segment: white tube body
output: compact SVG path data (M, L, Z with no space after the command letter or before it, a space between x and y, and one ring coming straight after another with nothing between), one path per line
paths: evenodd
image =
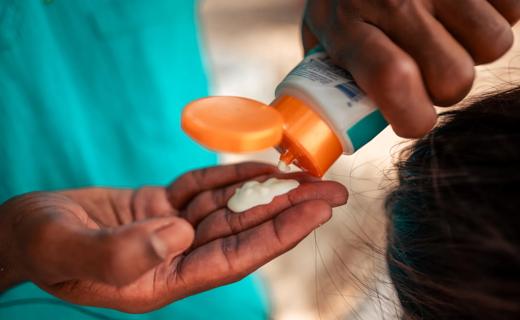
M371 140L388 125L375 105L357 85L353 79L350 73L336 66L322 49L316 48L310 52L302 62L294 69L288 75L276 89L276 97L291 96L300 99L315 111L333 130L341 142L345 154L351 154Z

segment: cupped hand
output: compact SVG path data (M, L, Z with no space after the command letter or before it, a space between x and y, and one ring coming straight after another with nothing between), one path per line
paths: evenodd
M436 122L436 115L433 105L446 106L452 105L464 98L472 87L475 74L474 65L495 61L513 45L513 34L511 28L520 18L520 1L514 0L308 0L306 9L303 28L304 47L308 50L320 42L337 64L350 71L359 85L376 103L397 134L404 137L418 137L428 132Z
M187 173L167 187L146 187L135 190L91 188L49 193L31 193L11 199L0 207L0 224L3 239L8 245L3 254L18 281L32 281L48 292L65 300L79 304L113 308L129 312L146 312L193 294L239 280L274 258L292 248L308 234L331 217L331 207L342 205L347 201L347 190L339 183L322 181L302 173L283 175L272 166L254 163L215 167ZM300 180L300 186L287 194L276 197L272 203L256 207L242 213L233 213L227 209L226 203L240 184L249 179L263 180L273 176L280 176Z

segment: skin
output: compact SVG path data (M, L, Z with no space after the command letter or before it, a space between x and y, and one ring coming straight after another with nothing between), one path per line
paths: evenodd
M48 292L73 303L113 308L129 312L146 312L193 294L239 280L275 257L292 248L308 234L331 217L331 207L342 205L347 201L347 191L338 183L321 181L303 174L289 176L300 180L301 186L285 195L277 197L271 204L257 207L240 214L234 214L225 208L226 201L241 182L255 178L263 180L271 176L281 176L274 167L249 163L190 172L167 187L147 187L136 190L94 188L47 193L32 193L13 198L0 206L0 292L22 281L33 281ZM433 104L447 106L460 101L469 91L474 79L474 66L496 60L511 47L513 40L511 27L520 17L520 0L308 0L303 27L304 46L307 50L321 42L338 65L350 71L358 83L377 104L398 135L405 137L419 137L428 132L437 121Z
M513 45L513 34L511 28L520 18L520 1L516 0L308 0L303 23L303 40L306 51L321 43L335 62L351 72L357 83L376 103L397 134L408 138L419 137L425 134L435 125L437 117L433 105L450 106L464 98L471 89L475 75L475 65L492 62L502 56Z
M277 256L289 250L316 228L330 219L332 207L344 204L347 199L347 190L339 183L322 181L303 173L281 174L275 167L256 163L244 163L189 172L166 187L146 187L135 190L123 189L91 188L48 193L32 193L16 197L0 205L0 292L21 281L31 281L50 293L67 301L84 305L113 308L128 312L143 312L150 311L187 296L239 280ZM236 188L249 179L262 181L274 176L297 179L302 185L287 194L275 198L273 202L238 214L227 210L226 204Z

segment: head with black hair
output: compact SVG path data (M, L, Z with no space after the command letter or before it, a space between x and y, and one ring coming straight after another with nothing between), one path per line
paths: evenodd
M387 197L386 206L390 221L387 261L391 277L402 305L404 319L520 319L520 87L500 93L487 96L467 107L445 113L441 117L441 122L432 132L412 145L403 161L398 164L398 185Z

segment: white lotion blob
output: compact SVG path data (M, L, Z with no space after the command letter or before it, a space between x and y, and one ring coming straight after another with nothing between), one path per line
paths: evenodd
M278 170L284 173L289 173L291 172L291 168L290 165L287 164L283 161L281 159L278 163Z
M298 187L300 182L290 179L283 180L274 178L271 178L262 183L255 181L246 182L242 187L236 189L235 193L229 200L227 204L228 208L234 212L239 213L250 209L256 206L267 204L271 202L276 196L284 194Z

